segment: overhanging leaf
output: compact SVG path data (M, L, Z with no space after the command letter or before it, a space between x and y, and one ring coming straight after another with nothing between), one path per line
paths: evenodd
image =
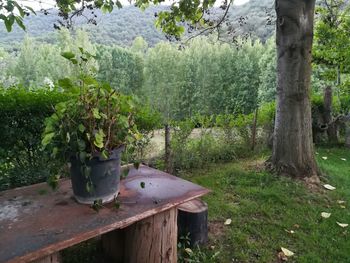
M61 55L63 57L69 60L70 60L75 57L75 54L69 51L65 52L62 52Z

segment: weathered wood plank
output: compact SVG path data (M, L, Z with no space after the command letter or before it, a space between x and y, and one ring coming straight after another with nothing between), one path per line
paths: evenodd
M51 255L45 257L31 262L32 263L62 263L62 259L59 253L55 253Z
M120 209L114 209L111 203L97 213L88 206L76 203L72 195L70 180L61 180L59 190L54 192L50 190L46 184L39 184L3 192L0 192L0 262L30 262L52 254L61 250L92 238L114 230L124 228L134 223L172 208L180 204L201 196L209 192L207 189L160 171L142 165L138 170L132 168L127 178L121 182L121 191L118 199L121 204ZM140 187L141 182L145 182L145 188Z

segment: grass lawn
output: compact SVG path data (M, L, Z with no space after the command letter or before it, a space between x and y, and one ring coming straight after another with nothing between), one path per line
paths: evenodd
M265 172L261 169L264 158L256 160L243 160L225 164L216 164L205 169L195 170L185 173L182 177L209 188L214 191L203 199L209 204L210 236L210 243L202 254L211 255L218 253L216 260L210 259L201 259L201 262L280 262L278 255L282 246L296 253L292 257L288 258L288 262L308 262L312 263L323 262L350 262L350 226L343 228L337 225L337 222L350 224L350 150L336 148L328 149L317 149L317 160L323 173L322 182L337 187L333 192L322 188L309 190L304 183L287 178L280 178ZM327 219L321 217L321 212L328 212L332 215ZM232 219L232 224L224 225L225 219ZM346 202L341 205L338 200ZM321 157L327 157L326 161ZM345 157L346 161L340 159Z

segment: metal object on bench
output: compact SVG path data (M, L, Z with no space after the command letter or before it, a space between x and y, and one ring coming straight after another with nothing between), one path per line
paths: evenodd
M131 168L128 177L121 182L121 190L118 199L121 205L119 209L113 208L113 204L108 204L97 213L88 206L79 204L73 199L70 180L62 180L58 191L52 192L45 183L11 190L0 193L0 262L59 262L59 256L55 257L59 251L97 236L101 235L107 253L114 258L113 254L120 256L124 262L137 262L148 263L165 262L162 257L167 258L167 262L176 262L177 232L177 206L208 193L207 189L160 171L142 165L138 170ZM124 246L114 247L113 244L117 244L122 237ZM118 235L123 231L126 235ZM143 254L147 254L147 259Z

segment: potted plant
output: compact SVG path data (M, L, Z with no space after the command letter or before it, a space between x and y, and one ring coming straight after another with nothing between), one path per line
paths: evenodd
M126 145L134 142L141 138L134 123L134 116L135 108L132 98L118 93L107 84L101 84L93 77L87 66L92 55L80 48L79 57L69 51L61 54L79 68L78 78L74 80L68 79L59 80L59 84L62 88L72 91L72 98L55 106L55 113L47 119L42 141L44 148L49 149L53 158L62 157L70 163L70 172L74 196L79 203L91 204L98 200L104 203L114 200L119 191L121 157L121 153Z

